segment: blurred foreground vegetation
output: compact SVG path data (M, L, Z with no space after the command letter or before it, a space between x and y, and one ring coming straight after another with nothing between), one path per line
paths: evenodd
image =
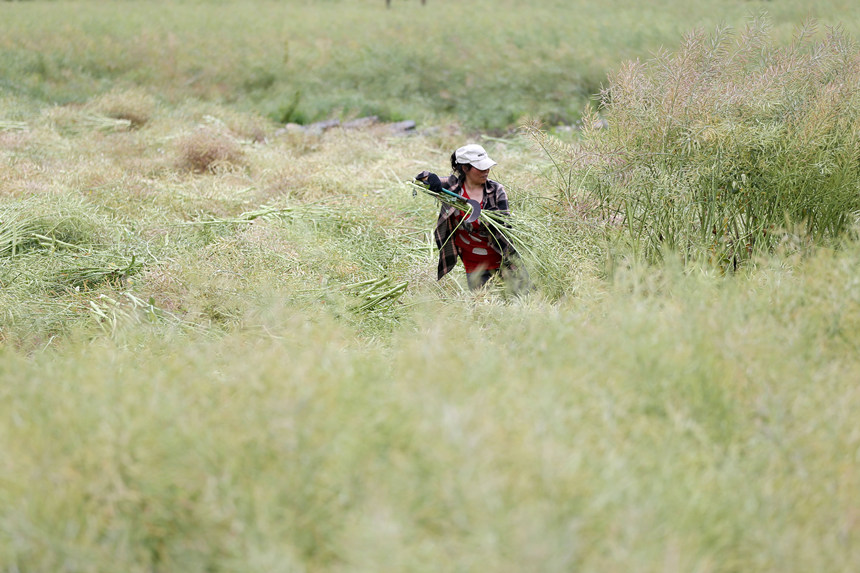
M797 52L786 46L808 11L800 2L767 3L772 15L759 54L787 57L784 89L773 89L760 59L739 71L729 66L735 37L681 34L722 16L713 3L604 4L479 2L497 33L481 35L474 59L428 39L462 41L471 29L453 16L454 3L393 0L390 12L380 2L252 3L26 3L2 6L0 57L9 73L0 80L0 544L1 571L829 571L852 572L860 560L860 431L860 245L857 241L857 86L839 80L857 72L857 48L849 39L817 60L827 21L855 25L848 6L819 2L820 31ZM430 232L439 207L403 184L423 168L445 173L451 150L469 139L485 144L537 253L527 261L536 289L518 299L495 287L469 294L460 270L438 283ZM732 181L754 182L757 218L768 217L767 236L732 264L708 250L728 239L667 243L660 229L691 237L695 209L734 221L753 204L731 194ZM603 109L611 128L574 134L508 130L524 115L568 123L581 115L586 97L604 80L616 96ZM369 114L423 119L417 131L405 134L380 121L360 129L302 130L279 123ZM818 232L807 212L791 215L785 205L803 204L834 220L833 232ZM723 18L741 24L751 2L720 2ZM621 63L660 45L679 46L639 67ZM659 98L662 73L680 78L673 92L687 107ZM465 78L511 89L482 100ZM722 180L706 170L714 156L734 167ZM710 185L732 201L709 202L696 193ZM757 80L753 106L737 79ZM476 135L475 127L499 130L498 137ZM850 99L827 98L834 84ZM829 69L835 52L848 64Z
M820 253L791 270L770 266L738 281L686 276L673 272L626 273L591 298L560 305L451 300L415 306L385 345L367 343L322 307L296 308L287 291L246 317L246 325L222 336L168 335L136 326L118 335L28 355L2 349L2 527L7 533L0 552L6 570L141 571L438 571L851 571L858 560L857 470L860 357L860 249L848 252Z

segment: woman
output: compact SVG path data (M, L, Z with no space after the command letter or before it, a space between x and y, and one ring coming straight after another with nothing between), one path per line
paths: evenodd
M459 257L466 271L468 285L471 290L479 289L498 272L518 292L525 277L512 265L516 253L512 245L500 234L476 221L466 222L467 215L453 206L443 203L435 229L435 240L440 252L438 271L439 280L454 268ZM416 180L429 183L432 190L439 185L478 203L482 210L491 210L508 213L508 204L506 191L500 183L488 179L489 170L498 163L489 158L482 145L470 144L457 149L451 156L452 175L441 179L426 170L416 176Z

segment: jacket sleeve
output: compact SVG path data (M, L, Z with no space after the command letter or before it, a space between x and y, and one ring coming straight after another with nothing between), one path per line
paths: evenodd
M441 249L448 239L453 230L453 226L450 221L451 217L458 209L445 203L442 203L436 225L435 232L435 239L437 247ZM452 190L456 188L458 181L455 176L451 175L450 176L441 178L442 185L445 189Z
M502 185L499 185L496 191L496 202L497 210L505 214L509 214L509 208L507 195L506 191Z

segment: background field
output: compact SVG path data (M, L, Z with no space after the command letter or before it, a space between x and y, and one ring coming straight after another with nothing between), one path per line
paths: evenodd
M587 172L562 188L557 162L584 145L579 133L558 128L578 122L589 99L626 60L677 49L688 30L725 23L740 29L763 7L769 12L768 46L786 46L806 16L856 35L859 19L854 2L750 2L512 2L477 0L465 18L455 2L393 0L389 11L383 2L25 2L0 5L0 571L339 571L850 572L860 563L860 389L860 256L854 211L845 232L822 241L792 224L773 231L778 240L734 269L702 260L649 262L633 249L625 226L590 211ZM452 150L466 141L479 141L499 163L491 175L504 183L539 252L528 264L537 289L518 299L496 287L471 295L459 269L440 283L435 280L436 253L428 235L439 207L404 184L422 168L444 173ZM848 160L839 189L857 189L856 130L827 137L821 149L839 148ZM283 125L372 115L381 121L361 128L308 129ZM542 139L517 128L525 117L542 119L559 139ZM416 119L413 133L393 131L388 120ZM374 301L360 295L362 281L377 281Z
M645 58L660 47L675 48L683 34L698 26L709 30L721 23L740 28L749 16L768 11L777 41L785 41L805 18L815 18L823 25L842 24L850 34L857 32L860 10L855 2L783 0L776 2L672 0L642 2L543 1L524 3L502 0L477 0L461 18L462 7L451 1L434 1L422 7L417 0L393 0L389 11L381 0L322 1L314 2L44 2L4 6L0 52L4 90L41 103L80 102L115 86L139 86L173 104L189 97L202 98L283 121L309 122L334 117L377 115L384 119L455 120L475 128L501 130L514 126L524 116L539 116L554 123L574 123L585 101L598 91L607 74L626 59Z

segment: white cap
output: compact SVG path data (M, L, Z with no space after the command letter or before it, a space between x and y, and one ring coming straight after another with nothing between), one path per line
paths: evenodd
M456 150L455 155L455 159L458 164L469 164L480 170L487 170L498 163L489 158L486 151L482 146L475 144L468 144Z

